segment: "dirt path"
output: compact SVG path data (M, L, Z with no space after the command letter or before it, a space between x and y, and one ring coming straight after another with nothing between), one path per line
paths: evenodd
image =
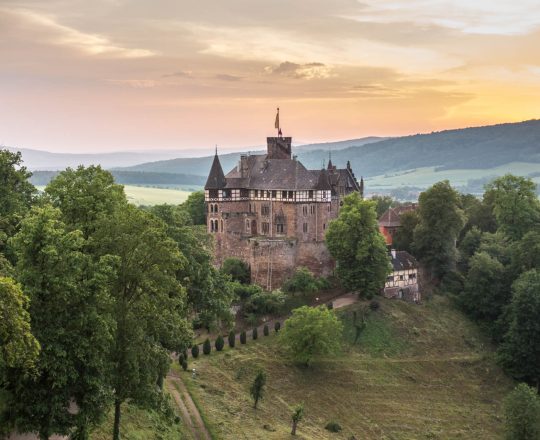
M212 440L210 433L206 427L202 418L187 389L181 378L172 371L167 376L167 382L168 388L181 412L182 418L185 424L189 429L194 439L201 440Z

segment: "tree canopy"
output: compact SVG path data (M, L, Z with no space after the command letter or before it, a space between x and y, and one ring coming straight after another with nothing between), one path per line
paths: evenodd
M371 297L383 288L387 275L391 272L389 256L387 252L384 238L379 231L374 202L362 200L358 193L352 193L344 198L343 205L340 210L338 218L330 222L325 238L329 251L336 261L337 265L336 271L345 288L358 290L363 297Z

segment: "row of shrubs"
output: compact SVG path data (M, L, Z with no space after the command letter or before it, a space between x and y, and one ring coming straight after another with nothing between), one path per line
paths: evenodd
M225 345L225 341L222 335L219 335L214 342L215 350L219 352L222 351ZM179 364L183 367L184 371L187 370L187 349L179 355ZM231 330L227 338L229 347L234 349L236 342L236 334ZM203 354L208 355L211 353L212 347L210 340L207 338L203 344ZM199 345L197 343L191 347L191 354L193 358L198 358L200 352ZM240 333L240 344L247 344L247 334L245 330ZM264 336L269 336L270 332L270 327L266 324L263 328L263 332ZM258 329L254 328L252 331L252 340L258 340ZM277 320L274 325L274 330L277 334L281 328L281 323Z

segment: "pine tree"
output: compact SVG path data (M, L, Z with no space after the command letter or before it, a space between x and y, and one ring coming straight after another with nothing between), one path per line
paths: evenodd
M211 350L211 344L209 339L208 338L204 341L203 346L203 354L208 355L210 354Z
M254 380L250 389L250 393L254 401L254 407L256 410L259 400L263 399L264 393L264 389L266 382L266 374L263 370L259 370Z
M228 341L230 349L235 347L235 345L236 336L233 330L231 330L228 336Z

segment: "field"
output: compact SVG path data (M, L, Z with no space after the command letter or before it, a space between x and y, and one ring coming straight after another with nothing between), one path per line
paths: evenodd
M535 163L513 162L500 167L485 169L457 169L436 171L435 167L428 167L376 176L366 179L366 188L371 192L377 192L377 190L386 190L396 188L402 186L414 186L424 188L442 180L449 180L453 186L463 186L467 184L468 180L499 176L509 173L525 176L531 173L540 173L540 163ZM540 177L535 177L533 180L540 185Z
M495 364L491 346L471 323L450 305L446 298L437 297L423 305L413 305L398 301L382 300L380 309L368 316L368 324L358 341L354 344L355 332L352 322L353 311L366 305L358 304L339 312L345 324L344 351L342 355L322 360L308 370L292 365L282 353L276 336L260 336L258 341L248 341L247 345L201 357L189 364L199 372L195 379L184 372L184 380L215 436L220 439L289 439L291 409L299 402L305 403L305 419L300 423L297 438L312 439L370 439L406 440L421 439L502 439L501 400L511 387L511 383ZM258 410L253 409L249 394L249 388L258 368L264 369L268 376L266 395ZM339 423L343 429L340 433L331 433L324 428L330 420Z

